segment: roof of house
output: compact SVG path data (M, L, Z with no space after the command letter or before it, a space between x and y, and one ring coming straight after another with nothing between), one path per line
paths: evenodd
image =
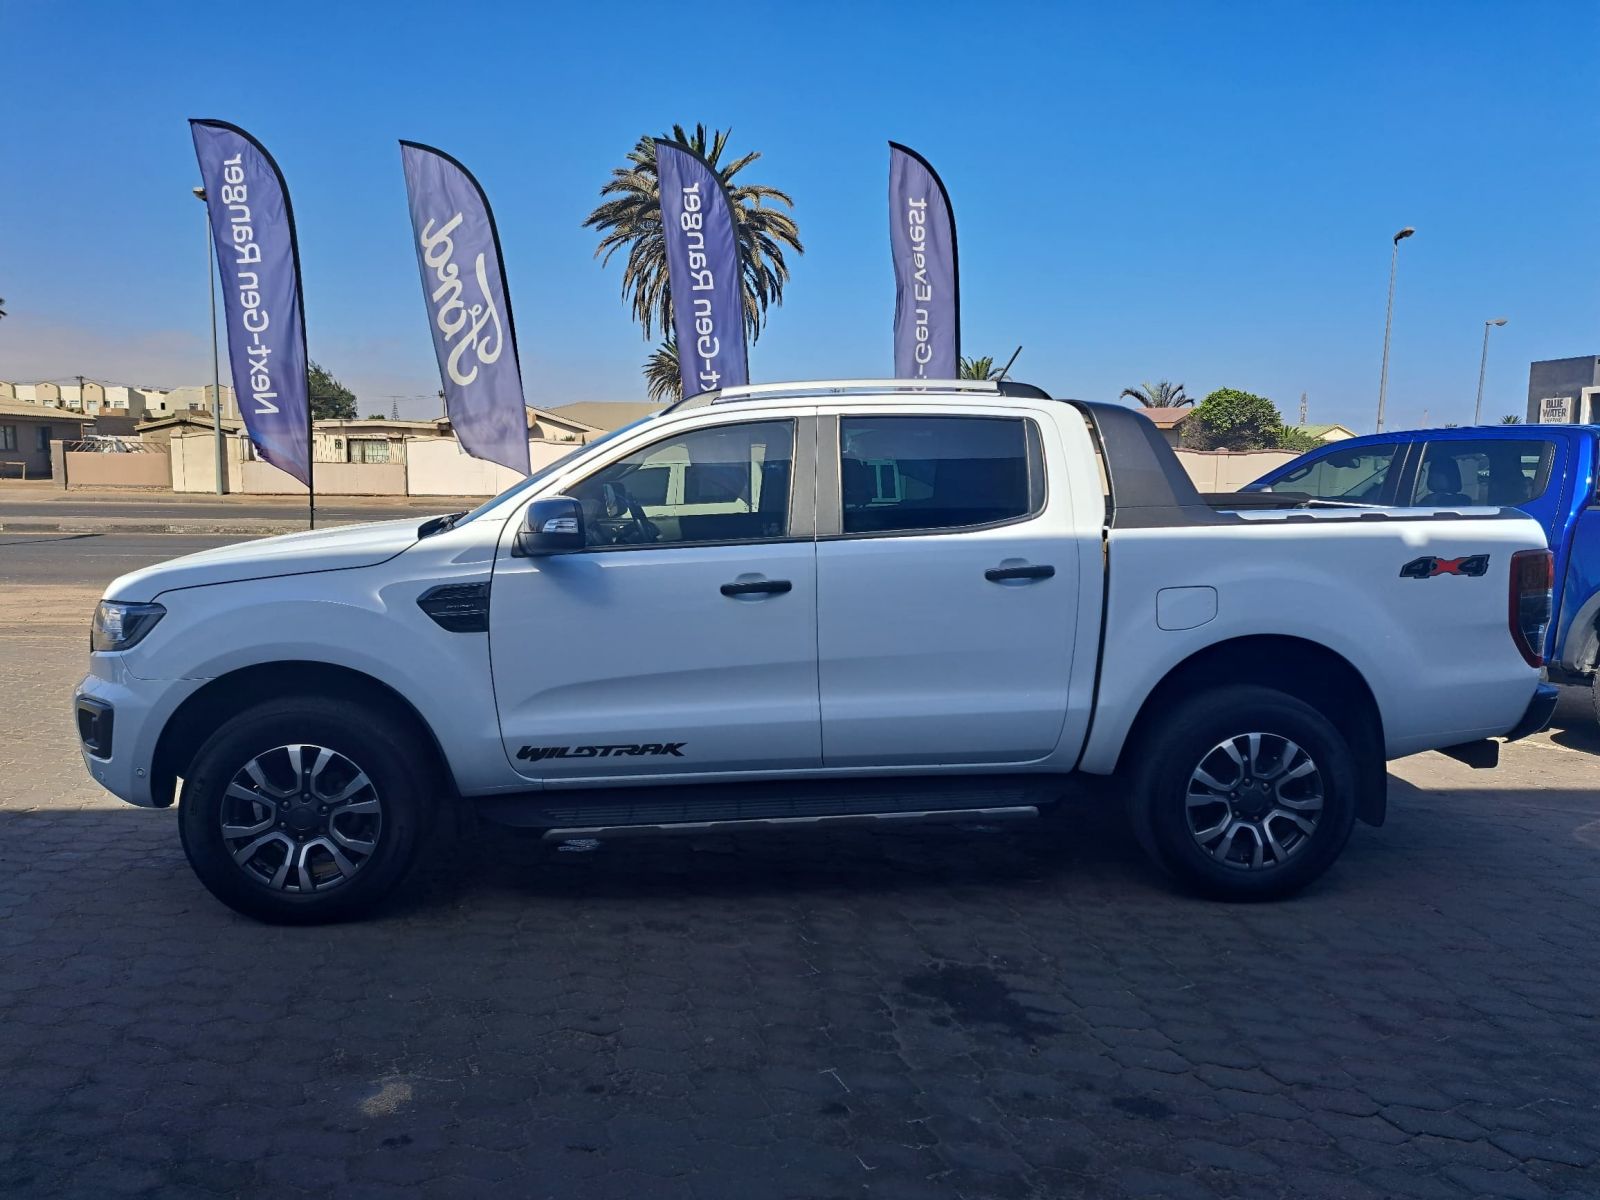
M1194 410L1188 406L1171 406L1167 407L1140 407L1136 409L1160 428L1172 428L1184 421Z
M1326 440L1329 434L1337 434L1343 437L1352 437L1356 436L1354 431L1338 423L1329 423L1325 424L1305 424L1292 427L1310 436Z
M614 430L662 410L665 404L633 402L594 402L590 401L564 404L548 411L555 417L563 419L573 419L599 430Z
M136 426L136 430L141 433L148 431L164 429L181 425L193 425L213 428L212 414L207 410L191 409L141 421ZM243 428L242 421L225 417L221 421L222 428L226 431L236 431Z
M86 424L92 419L80 412L20 401L0 399L0 415L9 418L29 418L45 422L58 422Z

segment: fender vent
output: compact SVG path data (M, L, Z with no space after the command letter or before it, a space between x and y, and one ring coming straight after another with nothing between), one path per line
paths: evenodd
M417 604L440 627L451 632L487 632L489 611L489 583L439 585L430 589L418 597Z

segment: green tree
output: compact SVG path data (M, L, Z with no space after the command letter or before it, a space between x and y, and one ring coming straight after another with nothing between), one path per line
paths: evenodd
M314 360L308 365L309 401L313 420L341 419L350 420L357 418L356 395Z
M1281 413L1269 398L1230 388L1220 388L1207 395L1195 409L1193 417L1184 423L1184 443L1200 449L1250 450L1276 447L1282 438L1285 425Z
M1175 407L1193 404L1193 399L1186 394L1183 383L1174 384L1166 380L1162 380L1154 384L1147 382L1142 383L1139 388L1124 388L1120 396L1132 398L1139 406L1158 408Z
M4 307L5 303L4 298L0 298L0 319L3 319L7 314Z
M671 331L671 299L653 138L643 136L601 191L602 201L582 223L601 234L596 254L605 266L618 251L625 251L622 292L648 341L659 327L665 334ZM784 288L790 277L785 251L804 254L795 219L776 205L793 210L792 197L773 187L736 181L736 176L762 156L752 151L725 165L721 162L730 131L710 131L697 123L691 136L681 125L674 125L670 137L690 147L711 163L729 193L741 255L743 313L746 330L752 341L758 339L770 306L781 305Z
M997 378L1000 372L993 358L989 356L975 358L963 356L959 359L958 378L969 380L989 380Z
M652 401L672 402L682 398L681 374L675 339L669 335L646 360L643 370L648 398Z
M1301 453L1318 448L1324 444L1319 438L1295 426L1283 425L1280 429L1276 442L1273 448Z
M1514 425L1522 423L1522 419L1519 415L1509 414L1502 417L1500 423L1504 425Z

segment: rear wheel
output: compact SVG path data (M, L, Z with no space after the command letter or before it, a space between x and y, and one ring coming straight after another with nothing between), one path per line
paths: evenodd
M1265 687L1239 685L1220 688L1189 698L1163 713L1140 747L1130 806L1136 834L1151 858L1190 888L1219 898L1241 900L1276 898L1295 892L1322 875L1345 847L1356 817L1358 772L1351 748L1334 724L1314 708L1289 694Z
M1591 677L1591 697L1597 723L1600 723L1600 670Z
M185 779L179 816L182 843L192 868L214 896L241 913L269 922L307 924L345 919L368 912L401 882L415 861L431 813L433 769L409 732L387 717L320 697L292 697L264 703L230 719L202 745Z

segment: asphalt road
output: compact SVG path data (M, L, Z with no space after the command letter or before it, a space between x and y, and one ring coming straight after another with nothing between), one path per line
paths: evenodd
M1146 867L1107 794L1030 827L828 832L615 843L581 854L494 832L435 848L401 904L369 923L318 929L269 929L233 915L208 897L184 863L172 811L139 811L106 797L84 772L67 712L85 658L85 612L110 575L180 546L169 536L0 544L0 925L0 1196L523 1197L682 1200L1068 1200L1388 1200L1393 1197L1593 1200L1600 1192L1600 816L1594 723L1581 692L1564 697L1555 732L1507 747L1499 770L1477 772L1433 754L1392 763L1389 824L1357 830L1340 864L1296 900L1223 906L1180 895Z
M198 536L179 534L0 534L0 586L23 584L100 589L114 577L155 563L242 540L237 537Z
M59 493L60 499L33 494L8 495L0 489L0 522L23 520L103 519L109 522L121 520L255 520L296 521L307 513L304 500L277 502L254 497L229 500L199 498L81 497L72 493ZM443 497L356 502L334 498L318 501L318 523L349 523L415 517L420 520L430 514L457 511L476 505L482 500Z

